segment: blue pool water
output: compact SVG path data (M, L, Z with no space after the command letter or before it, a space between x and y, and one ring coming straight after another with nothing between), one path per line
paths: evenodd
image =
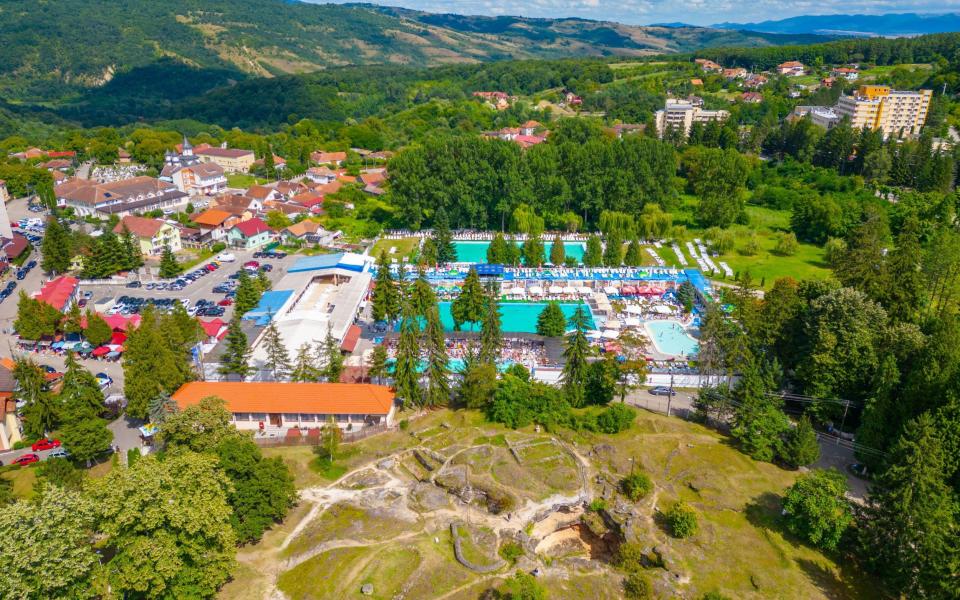
M536 327L537 319L547 303L529 303L503 302L498 306L501 314L502 331L518 333L536 333ZM441 319L445 331L454 331L454 324L450 309L452 302L439 302L438 306ZM567 320L575 313L578 303L561 303L560 307ZM584 309L587 313L588 319L588 328L593 330L596 326L590 308L584 304ZM480 324L472 325L467 323L462 326L463 331L480 330ZM399 331L399 322L396 327Z
M461 358L451 358L448 362L448 367L452 373L463 373L466 366L465 360ZM499 372L505 372L515 362L511 360L497 362L497 368ZM426 371L428 364L426 360L420 360L417 366L417 372L422 373ZM388 359L387 364L387 369L389 373L393 374L396 363L396 359Z
M656 348L660 353L678 356L693 356L697 354L699 346L697 340L690 336L679 322L669 320L665 321L650 321L645 324Z
M490 242L486 241L455 241L454 244L457 254L457 262L472 263L482 264L487 262L486 255ZM579 242L566 242L564 245L565 252L567 257L576 259L579 264L582 260L585 249L584 244ZM548 261L552 247L552 242L547 241L545 244L545 255ZM518 246L523 245L518 243Z

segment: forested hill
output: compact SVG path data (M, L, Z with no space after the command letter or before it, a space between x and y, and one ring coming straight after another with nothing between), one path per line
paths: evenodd
M201 69L215 69L214 85L224 82L224 73L233 73L233 79L315 71L337 66L386 63L423 66L514 58L549 58L613 54L636 55L686 50L715 45L764 45L810 41L810 36L782 36L696 28L644 28L581 20L509 19L439 15L358 5L311 4L281 0L4 0L0 5L0 97L15 101L58 101L99 86L132 69L146 67L165 57Z

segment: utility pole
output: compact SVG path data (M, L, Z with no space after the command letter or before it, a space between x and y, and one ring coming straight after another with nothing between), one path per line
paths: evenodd
M838 447L842 435L846 417L849 406L849 400L845 399L844 402L844 411L841 423L841 427L838 432L836 444Z
M667 415L668 417L671 416L671 411L672 397L674 393L674 375L675 374L671 373L670 378L670 382L668 398Z

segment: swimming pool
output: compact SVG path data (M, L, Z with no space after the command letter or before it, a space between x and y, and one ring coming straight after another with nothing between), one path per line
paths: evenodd
M489 241L455 241L454 244L457 254L456 262L482 264L487 262L486 253L490 243ZM580 242L564 242L564 249L567 257L576 259L578 263L582 262L583 255L585 250L584 244ZM545 256L548 261L552 247L552 242L546 240L545 245ZM517 243L518 247L523 244Z
M513 303L507 302L499 304L503 332L526 333L536 333L536 327L537 319L547 303ZM451 302L439 302L438 306L442 323L446 331L453 331L454 325L450 310ZM561 303L560 307L567 320L571 317L579 304L573 303ZM588 316L588 329L595 328L593 316L588 306L584 304L584 308ZM464 324L461 330L472 331L470 324ZM479 331L479 323L474 328Z
M672 320L664 320L662 321L649 321L645 323L647 331L657 350L664 354L679 356L695 356L700 348L697 340L690 336L680 322Z

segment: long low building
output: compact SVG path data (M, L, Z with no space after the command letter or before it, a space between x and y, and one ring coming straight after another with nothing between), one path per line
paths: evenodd
M369 384L252 382L188 382L171 396L181 410L196 405L204 398L215 397L223 399L232 415L232 423L240 430L262 431L266 434L286 435L286 431L293 428L304 429L318 429L327 424L332 416L338 426L347 431L357 431L366 427L379 425L394 426L396 412L395 396L389 387Z

